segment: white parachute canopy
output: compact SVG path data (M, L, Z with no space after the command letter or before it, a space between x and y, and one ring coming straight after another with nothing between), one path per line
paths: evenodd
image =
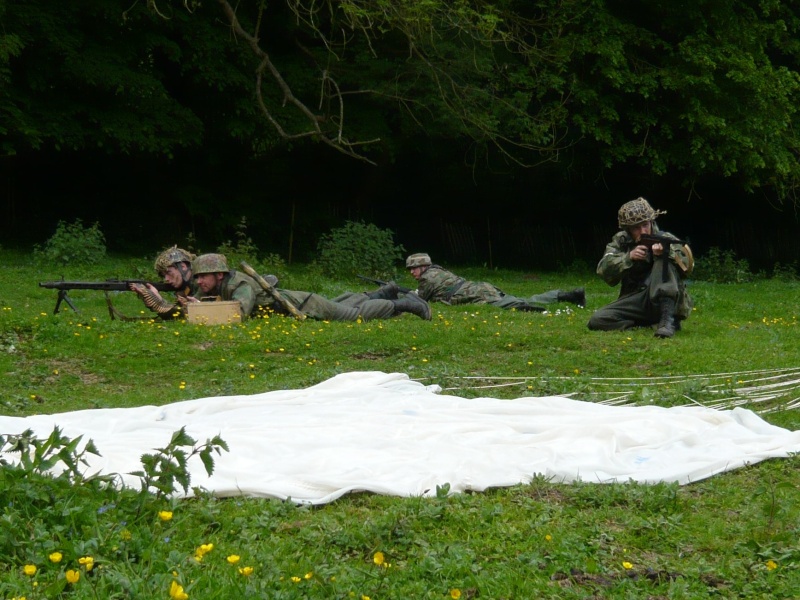
M125 485L138 486L139 479L125 474L142 469L140 456L167 445L173 433L182 427L201 444L218 434L231 448L215 458L216 469L210 478L199 460L190 465L192 484L222 496L272 497L301 503L324 504L356 490L405 497L435 495L437 486L449 484L451 492L476 491L528 482L537 474L559 482L675 482L686 484L742 466L800 451L800 433L773 426L748 409L719 410L695 406L666 408L652 407L610 406L558 397L524 397L512 400L485 398L470 399L440 394L439 386L426 386L400 373L350 372L305 389L273 391L260 394L206 398L158 406L85 410L58 414L0 418L0 433L11 434L30 429L43 439L58 425L66 436L93 440L103 457L91 456L89 473L121 473Z

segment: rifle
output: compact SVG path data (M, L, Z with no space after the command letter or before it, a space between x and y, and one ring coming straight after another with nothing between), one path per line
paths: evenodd
M68 296L68 290L91 290L104 291L106 296L106 300L109 307L109 313L112 320L115 318L115 312L107 292L114 291L130 291L130 284L135 284L152 285L159 291L176 291L173 287L166 283L160 282L149 282L144 280L130 279L126 280L112 279L100 282L62 281L39 282L39 286L45 288L58 290L57 300L54 311L54 315L58 313L62 301L67 303L76 313L79 312Z
M658 234L642 234L636 244L646 246L652 251L653 244L661 244L664 249L662 271L662 281L665 282L669 280L668 269L669 249L670 245L675 244L681 245L687 249L688 253L691 257L691 251L688 247L688 241L679 239L675 239L670 237ZM679 266L686 272L692 269L679 262ZM691 258L691 265L693 266L693 258Z
M289 312L293 316L299 320L306 320L306 315L299 310L290 302L283 297L278 290L252 268L245 260L240 263L241 269L258 283L281 307Z
M358 278L381 286L386 285L390 282L368 277L361 275L357 275ZM398 292L407 294L413 291L409 288L398 286Z
M642 234L637 243L637 245L644 245L651 249L654 244L660 244L667 249L670 244L688 245L689 242L685 240L677 239L659 234Z

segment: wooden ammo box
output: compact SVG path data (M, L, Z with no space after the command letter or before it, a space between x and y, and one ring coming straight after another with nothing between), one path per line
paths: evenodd
M204 324L227 324L240 323L242 319L241 310L241 304L237 301L215 301L211 302L200 302L187 304L187 321L191 323Z

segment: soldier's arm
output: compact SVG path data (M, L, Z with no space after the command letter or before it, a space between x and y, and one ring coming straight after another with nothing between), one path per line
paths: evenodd
M625 273L634 266L634 262L631 258L627 249L628 239L623 232L618 232L606 247L604 254L598 263L596 271L609 285L614 286L618 284L622 279Z

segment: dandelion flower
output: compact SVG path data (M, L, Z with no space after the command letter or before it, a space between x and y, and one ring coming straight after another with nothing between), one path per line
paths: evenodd
M239 562L240 560L240 556L238 555L229 555L226 560L229 564L233 565Z
M291 579L291 581L295 583L298 583L303 580L300 577L296 576L292 576Z
M87 572L92 571L94 564L94 558L90 556L80 557L78 562L86 568Z
M450 596L453 600L457 600L462 596L461 591L457 588L455 588L450 590Z
M77 583L80 578L80 571L70 569L66 571L65 576L68 583L73 584Z
M171 511L161 510L163 511L159 511L158 516L160 520L166 522L166 521L170 521L173 517L173 512Z
M622 566L627 570L629 570L633 568L633 564L627 561L623 561Z
M776 562L770 559L765 564L767 569L771 571L771 570L775 570L778 566Z
M35 575L37 571L37 567L36 566L31 564L28 564L23 567L23 571L25 575L30 576L31 576Z
M242 575L246 577L252 575L253 571L254 573L254 568L250 566L245 566L247 567L242 567L238 569L238 572Z
M373 558L373 562L377 565L379 566L383 564L385 562L385 558L383 553L379 551L377 552L376 552Z
M51 553L48 557L50 561L54 563L58 563L62 561L63 556L61 552L55 552Z

